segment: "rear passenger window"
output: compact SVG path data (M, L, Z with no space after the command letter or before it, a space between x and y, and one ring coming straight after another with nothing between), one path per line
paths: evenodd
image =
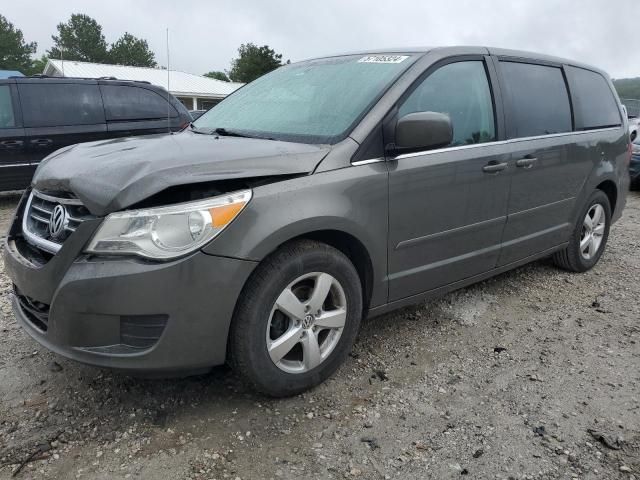
M561 68L547 66L503 61L500 66L505 82L505 87L511 114L511 138L538 136L572 131L572 124L571 109L566 85Z
M16 126L12 103L11 93L9 85L5 85L0 87L0 128L12 128Z
M575 101L575 106L577 129L584 130L616 126L621 126L621 117L617 103L609 85L603 76L595 72L575 67L568 67L567 71L572 93Z
M105 122L102 100L97 85L69 84L34 84L18 84L23 113L24 127L43 127L99 124Z
M453 132L454 138L451 146L481 143L496 140L493 105L491 93L483 61L466 61L448 64L440 68L426 78L409 96L399 108L399 117L410 113L431 111L449 115L453 126Z
M136 120L166 118L169 112L171 117L177 116L177 112L173 106L168 109L167 99L150 90L133 86L103 85L101 87L104 100L106 117L108 121L117 121Z

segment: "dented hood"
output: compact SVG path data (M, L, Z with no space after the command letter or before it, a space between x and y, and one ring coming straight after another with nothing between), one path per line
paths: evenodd
M330 150L329 146L304 144L258 139L197 134L187 130L173 135L168 134L116 139L74 145L57 151L42 161L36 172L32 184L35 189L43 191L66 191L74 193L92 213L100 216L129 207L171 186L230 179L310 173Z

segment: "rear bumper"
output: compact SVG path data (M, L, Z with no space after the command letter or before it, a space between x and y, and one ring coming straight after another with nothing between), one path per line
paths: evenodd
M42 267L31 266L12 239L5 242L4 259L6 272L14 283L13 310L18 321L32 337L47 348L70 359L93 365L138 372L154 372L191 371L224 363L226 356L227 336L236 301L248 277L255 267L255 262L212 256L199 252L188 257L167 263L150 263L132 259L102 260L83 258L74 259L66 269L63 250Z

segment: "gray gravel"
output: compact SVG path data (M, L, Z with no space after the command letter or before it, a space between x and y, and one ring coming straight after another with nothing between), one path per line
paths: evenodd
M547 261L538 262L429 303L365 322L353 355L333 378L310 393L286 400L274 400L258 396L241 384L225 367L205 376L170 380L140 380L70 362L46 351L19 329L9 310L9 279L0 274L0 478L10 478L20 462L32 457L16 477L109 479L130 478L254 479L345 478L381 479L468 478L529 479L640 479L640 195L632 192L623 219L613 227L608 250L594 271L579 275L558 271ZM0 199L0 225L4 229L16 200Z

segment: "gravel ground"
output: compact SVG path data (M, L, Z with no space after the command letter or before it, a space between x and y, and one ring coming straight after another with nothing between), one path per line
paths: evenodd
M351 358L330 381L306 394L285 400L265 399L245 387L224 367L205 376L170 380L141 380L71 362L51 354L31 340L17 325L10 312L8 279L0 274L0 478L11 478L20 463L32 457L16 476L20 478L93 479L140 478L242 479L357 478L369 479L480 478L521 479L640 479L640 194L632 192L623 219L613 227L607 251L598 266L587 274L571 274L557 270L547 261L538 262L423 305L365 322ZM0 223L4 230L16 199L0 199Z

